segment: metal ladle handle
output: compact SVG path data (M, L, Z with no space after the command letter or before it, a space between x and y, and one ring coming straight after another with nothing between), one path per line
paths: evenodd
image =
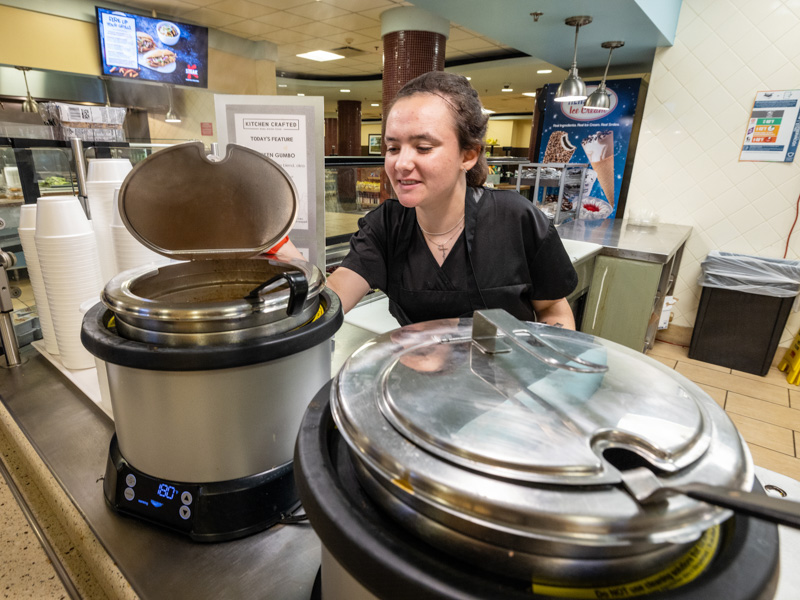
M245 299L251 301L260 301L263 294L284 284L288 284L290 291L287 309L287 316L295 316L302 312L308 293L308 282L304 274L299 271L290 271L276 275L249 292Z

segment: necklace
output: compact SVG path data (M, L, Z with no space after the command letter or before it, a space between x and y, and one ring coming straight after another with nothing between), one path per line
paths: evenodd
M440 236L445 235L449 233L459 226L465 217L465 212L460 218L455 224L455 225L446 231L445 232L437 233L430 232L424 229L418 221L418 224L423 233L427 234L429 236Z
M445 260L447 253L449 244L455 237L461 233L461 229L459 229L444 242L443 243L439 243L430 238L425 231L420 227L422 231L425 238L431 243L435 245L440 252L442 252L442 259ZM457 226L461 223L460 219L456 226ZM449 232L456 228L455 227L448 231ZM463 221L463 215L462 218Z

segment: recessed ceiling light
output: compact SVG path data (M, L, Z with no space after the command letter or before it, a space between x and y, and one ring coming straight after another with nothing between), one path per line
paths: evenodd
M305 94L303 93L298 93L297 96L305 96Z
M278 87L281 88L286 88L288 87L287 84L278 84Z
M466 79L469 81L471 81L472 78L468 76L466 76Z
M501 91L502 92L513 92L513 89L511 88L507 85L505 85Z
M552 73L552 70L550 69L544 69L542 70L537 70L537 74L545 74Z
M482 113L485 114L493 114L497 111L489 110L491 109L482 108Z
M348 93L351 91L348 89L340 89L340 92L344 93Z
M378 104L380 103L371 103L370 106L375 107L381 106Z
M534 97L536 96L536 92L526 92L522 93L523 96Z
M316 61L322 62L340 59L345 57L331 52L319 50L316 51L314 51L295 55L298 57Z

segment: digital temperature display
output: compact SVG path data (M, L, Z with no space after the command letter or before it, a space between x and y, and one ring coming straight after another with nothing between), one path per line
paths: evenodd
M172 500L176 495L179 495L179 490L173 486L164 483L158 484L157 495L168 500Z
M124 511L134 513L155 521L183 530L189 530L191 526L191 518L195 504L194 500L198 497L199 489L195 486L183 484L174 485L145 475L137 472L121 472L117 482L118 488L119 508Z

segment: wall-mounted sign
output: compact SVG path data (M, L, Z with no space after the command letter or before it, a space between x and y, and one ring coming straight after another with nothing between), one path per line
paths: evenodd
M324 152L323 148L324 112L323 98L319 97L255 96L214 95L219 143L222 150L231 142L262 153L280 165L292 179L298 192L298 216L290 235L293 242L308 260L324 268L325 261L324 206Z
M761 91L757 93L751 113L740 156L741 161L793 162L800 139L800 90L787 90L785 91Z
M616 214L628 153L629 145L641 83L640 79L607 80L607 87L611 100L611 107L608 111L584 107L584 101L570 102L555 102L556 85L546 85L546 99L539 158L540 163L588 163L592 166L587 171L586 184L582 199L581 219L613 218ZM587 83L587 93L591 94L598 85Z

